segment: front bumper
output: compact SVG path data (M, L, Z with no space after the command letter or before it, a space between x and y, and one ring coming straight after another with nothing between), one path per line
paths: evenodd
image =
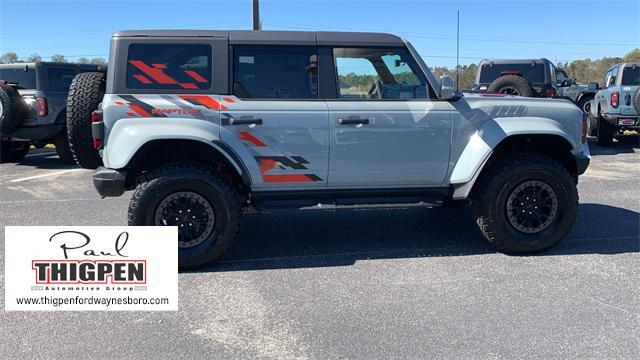
M116 197L120 196L125 192L126 176L127 175L125 171L115 170L103 167L99 167L94 173L92 177L93 179L94 186L98 192L102 197Z
M580 175L584 173L587 169L590 163L591 157L591 156L589 148L587 141L583 143L583 148L582 152L574 155L576 163L576 167L577 175Z

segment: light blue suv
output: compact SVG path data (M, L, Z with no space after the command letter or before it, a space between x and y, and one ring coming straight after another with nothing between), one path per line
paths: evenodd
M590 135L597 135L598 144L604 146L612 144L614 135L626 130L640 131L640 62L616 64L607 70L605 78L604 88L596 94L591 107L590 122Z

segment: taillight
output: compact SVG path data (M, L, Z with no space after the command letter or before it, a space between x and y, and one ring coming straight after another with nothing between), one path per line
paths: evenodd
M556 94L555 89L547 89L546 92L546 97L551 98L555 97Z
M46 116L48 113L47 99L43 97L37 97L36 101L37 103L37 115L40 116Z
M97 123L102 122L102 111L98 110L92 112L91 117L91 122L93 123ZM94 149L99 150L102 146L102 139L93 137L92 141L92 145Z
M611 107L616 108L618 108L619 104L619 94L617 91L613 91L610 95L610 101Z
M100 111L93 111L91 115L91 122L93 123L102 121L102 112Z

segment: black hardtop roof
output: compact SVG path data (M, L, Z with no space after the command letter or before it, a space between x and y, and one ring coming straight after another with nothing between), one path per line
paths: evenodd
M398 36L386 33L349 32L299 31L280 31L262 30L258 31L246 30L129 30L127 31L120 31L113 34L113 38L126 37L165 37L224 38L228 39L231 44L266 44L309 45L339 45L386 46L404 46L404 41Z
M32 68L44 66L69 67L76 67L84 69L98 69L98 67L105 67L105 65L83 64L76 63L58 62L29 62L27 63L18 63L4 64L0 64L0 69L22 69L26 66Z
M550 63L550 62L551 61L545 58L536 58L534 59L484 59L480 61L480 66L487 64L493 63L496 64L510 64L531 63L545 63L543 64Z

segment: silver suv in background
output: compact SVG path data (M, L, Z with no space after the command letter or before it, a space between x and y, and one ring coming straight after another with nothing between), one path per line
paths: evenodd
M328 207L432 205L449 207L469 202L479 230L498 250L509 253L535 253L552 247L569 232L576 216L578 176L585 171L590 161L582 112L569 101L560 99L536 99L497 94L464 95L454 90L453 78L445 77L439 83L410 43L394 35L383 33L159 30L155 31L124 31L113 34L108 75L86 73L76 76L71 87L67 113L81 131L71 147L82 166L97 169L92 178L101 196L117 196L134 189L128 212L129 225L165 225L178 227L180 268L198 267L219 259L231 245L239 229L241 212L288 208L323 209Z

